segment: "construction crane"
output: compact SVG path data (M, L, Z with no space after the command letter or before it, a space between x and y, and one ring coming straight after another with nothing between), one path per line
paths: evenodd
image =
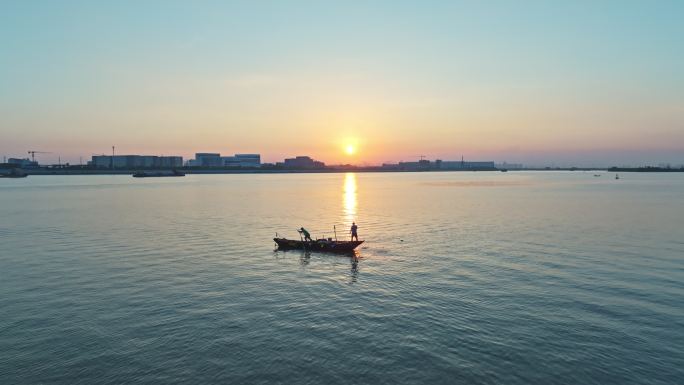
M51 152L47 152L39 151L30 150L29 149L28 154L30 154L33 162L35 162L35 154L38 153L47 154Z

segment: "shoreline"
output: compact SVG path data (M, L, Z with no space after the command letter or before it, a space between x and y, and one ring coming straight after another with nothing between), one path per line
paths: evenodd
M496 169L441 170L437 169L417 170L399 170L372 168L318 169L281 170L275 169L258 170L252 169L246 170L224 169L188 169L180 168L175 170L188 174L206 175L211 174L318 174L347 173L351 172L358 173L411 173L434 172L502 172L502 170ZM125 169L119 170L85 169L22 169L29 175L131 175L137 172L143 171L148 172L168 172L172 169ZM584 169L572 168L533 169L524 169L508 170L508 172L525 171L535 171L542 172L547 171L614 172L613 170L602 168L590 168ZM642 172L635 170L619 169L619 172ZM684 172L684 170L677 169L668 172Z
M410 173L433 172L487 172L554 171L589 172L632 172L661 173L684 172L684 168L661 168L655 167L621 168L617 167L603 168L579 168L575 167L563 168L558 167L554 168L547 167L543 168L528 168L509 170L487 168L483 169L438 169L434 168L422 169L395 169L376 167L349 167L314 169L279 169L275 168L255 169L191 168L184 167L175 169L167 168L133 169L99 169L72 167L64 168L39 167L41 168L33 168L21 169L28 175L131 175L138 172L169 172L175 170L188 174L297 174L320 173Z

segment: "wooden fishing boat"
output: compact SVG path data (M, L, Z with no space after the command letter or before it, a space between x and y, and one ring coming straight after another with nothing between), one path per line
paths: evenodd
M153 171L149 172L145 171L133 173L132 176L137 178L152 177L180 177L185 176L185 173L175 170L170 171L172 172L164 171Z
M318 239L313 241L293 240L282 238L274 238L274 240L280 250L289 250L296 249L314 251L318 251L340 253L349 253L353 252L355 248L362 244L365 241L337 241L330 238L326 239Z
M24 178L28 176L29 175L22 170L16 168L12 168L7 174L1 173L0 174L0 178Z

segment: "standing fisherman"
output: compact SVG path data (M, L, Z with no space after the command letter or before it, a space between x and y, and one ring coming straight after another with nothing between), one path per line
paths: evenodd
M358 236L357 232L358 226L353 221L350 232L351 234L351 240L353 241L355 237L357 242L358 240Z
M307 230L302 227L297 231L304 236L304 241L313 241L311 238L310 234Z

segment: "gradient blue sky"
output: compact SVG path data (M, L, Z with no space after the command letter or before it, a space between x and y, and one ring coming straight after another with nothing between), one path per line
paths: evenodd
M684 162L684 1L571 1L422 2L391 1L343 2L309 1L248 2L96 1L1 1L0 20L0 156L25 156L27 150L52 151L40 158L55 162L58 155L72 163L96 153L109 153L113 144L119 153L178 154L187 157L196 152L261 152L266 162L306 153L327 162L375 163L428 157L482 159L539 164L603 165ZM348 157L341 149L351 142L357 146L357 154Z

